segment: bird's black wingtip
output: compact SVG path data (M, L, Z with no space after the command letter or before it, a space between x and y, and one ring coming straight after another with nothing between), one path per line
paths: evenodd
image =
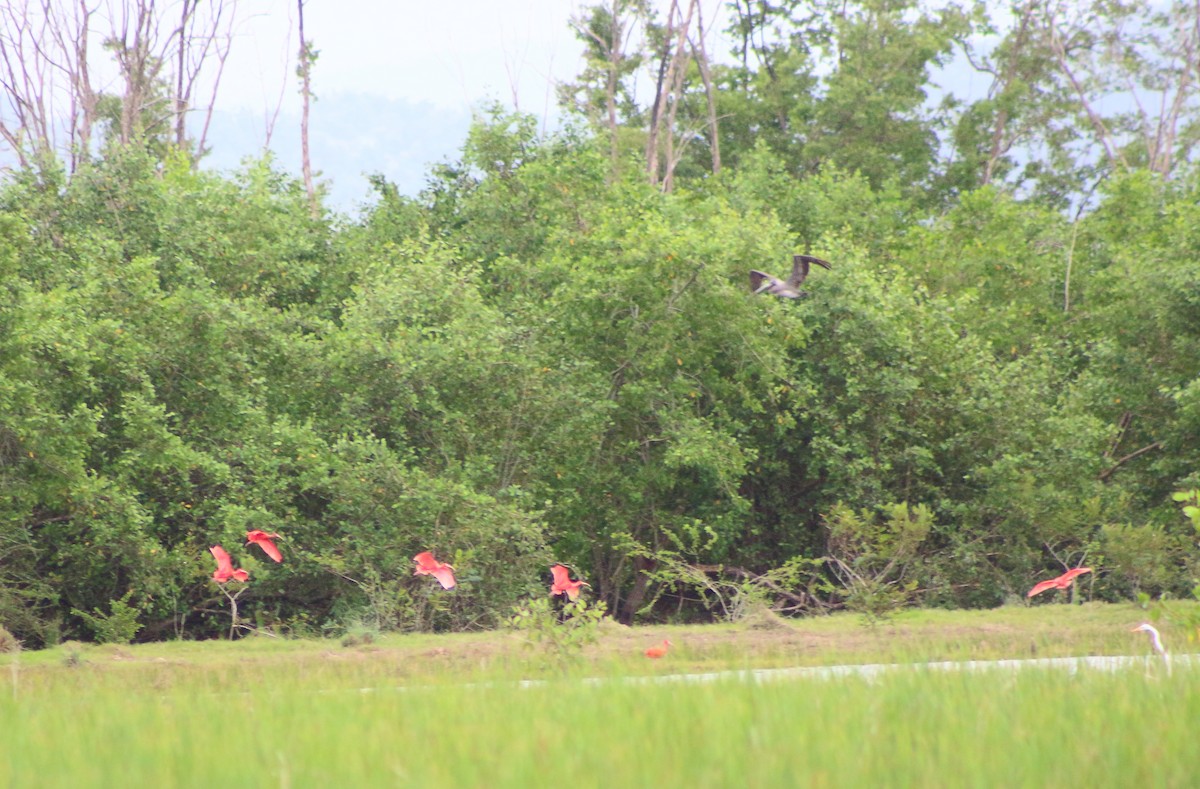
M812 255L802 254L795 254L793 259L794 263L799 262L805 262L818 265L828 270L832 270L831 264L825 260Z

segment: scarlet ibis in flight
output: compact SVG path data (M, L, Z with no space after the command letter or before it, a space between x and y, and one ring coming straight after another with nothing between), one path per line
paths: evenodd
M580 594L581 587L591 585L581 580L571 581L569 577L569 571L567 567L561 564L556 564L551 567L553 578L550 595L557 595L566 594L570 601L576 601Z
M644 652L645 656L652 659L659 659L666 655L671 644L670 640L664 639L660 646L658 645L647 648Z
M793 267L791 273L786 281L761 271L751 270L749 275L752 289L755 295L765 292L785 298L790 298L794 299L808 294L799 290L800 284L805 280L809 272L810 264L815 264L830 270L830 264L824 260L813 256L797 254L793 258Z
M258 544L266 554L276 562L282 562L282 556L278 548L272 541L274 539L279 539L280 535L255 529L246 532L247 544Z
M1030 589L1026 596L1030 598L1034 596L1050 589L1060 589L1064 590L1070 587L1076 577L1083 574L1092 572L1092 568L1084 567L1077 567L1069 570L1058 577L1040 582Z
M445 590L455 587L456 583L452 565L437 561L431 552L427 551L416 555L412 558L418 564L413 575L433 575Z
M220 545L210 546L210 551L217 562L217 569L213 572L212 577L216 582L223 584L232 578L238 581L243 582L247 580L249 575L248 571L240 568L234 569L229 555Z

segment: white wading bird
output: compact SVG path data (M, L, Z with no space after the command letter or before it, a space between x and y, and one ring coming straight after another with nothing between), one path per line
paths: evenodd
M1143 623L1132 629L1131 632L1144 632L1148 633L1153 648L1162 656L1169 676L1171 669L1170 656L1162 641L1158 630L1152 625L1148 623Z

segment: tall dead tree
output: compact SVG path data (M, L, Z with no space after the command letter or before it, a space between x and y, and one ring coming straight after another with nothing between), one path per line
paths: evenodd
M1200 0L1176 3L1166 12L1156 17L1158 30L1140 36L1146 51L1138 56L1139 68L1125 71L1124 86L1135 102L1136 115L1132 125L1138 129L1146 150L1148 168L1164 176L1170 176L1179 153L1185 155L1196 142L1195 138L1181 139L1181 124L1194 116L1200 96ZM1130 36L1114 40L1115 57L1131 48Z
M603 52L605 65L605 92L604 96L607 128L610 136L610 158L614 173L619 161L618 120L618 91L626 58L625 52L634 26L626 23L623 12L627 4L621 0L613 0L605 10L607 25L596 24L597 20L594 15L591 21L581 20L575 30L591 39L597 49Z
M1042 23L1058 68L1112 167L1143 166L1168 178L1177 164L1200 142L1200 129L1188 121L1200 108L1200 0L1177 0L1156 4L1090 2L1080 4L1051 0L1044 4ZM1132 105L1132 109L1106 110L1105 103L1119 96L1118 108Z
M174 142L179 148L187 147L188 139L186 120L194 105L194 95L201 85L200 78L206 65L215 62L209 95L205 105L204 119L194 143L195 150L198 156L205 152L207 137L225 64L231 48L233 25L236 15L236 0L228 2L204 3L199 0L181 0L179 24L173 33L177 43L177 58L175 92L173 98L175 121ZM200 13L203 9L209 10L207 15Z
M96 95L91 86L86 57L89 25L95 9L89 8L83 0L68 13L63 7L29 0L14 0L0 5L0 136L22 167L26 168L49 162L60 145L57 129L64 124L71 133L66 146L72 153L77 139L85 146L89 143L95 116Z
M309 115L312 98L311 85L311 70L318 54L306 38L304 24L304 8L305 0L297 0L298 10L299 52L297 75L301 81L302 108L301 123L301 139L302 173L311 213L314 218L319 215L319 208L312 172L309 142Z
M128 145L159 125L160 121L167 117L168 108L158 105L159 98L154 95L155 84L159 79L165 61L152 48L159 37L158 20L154 13L153 0L146 0L122 7L115 33L105 42L116 58L124 84L119 121L118 138L121 145Z
M663 145L664 116L671 117L667 106L678 101L685 74L687 55L687 38L699 0L688 0L686 13L680 8L679 0L672 0L668 14L658 77L646 145L647 174L651 184L661 184L665 177L660 171L660 150ZM669 136L673 132L668 125L664 132Z
M690 142L705 136L709 142L712 171L717 174L721 169L719 126L716 101L716 87L713 81L707 52L706 33L700 0L687 0L686 8L677 0L672 0L661 45L660 64L646 146L647 172L651 183L660 184L663 191L672 191L674 183L674 174ZM688 71L693 62L704 90L706 113L682 111L688 91Z
M1123 167L1127 165L1119 146L1103 115L1099 112L1092 94L1088 89L1073 63L1072 53L1076 48L1072 44L1069 36L1064 36L1060 23L1053 9L1049 9L1046 19L1046 27L1051 48L1061 72L1069 83L1075 96L1086 116L1111 165Z
M971 41L965 37L958 40L968 61L976 71L990 75L991 79L986 98L995 108L988 132L987 152L983 161L980 185L990 184L997 176L1002 162L1029 127L1016 123L1012 106L1019 96L1023 104L1028 104L1028 96L1022 94L1030 90L1042 75L1037 72L1040 59L1029 52L1034 46L1036 20L1035 15L1041 0L1025 0L1021 5L1013 7L1012 11L1016 18L1012 30L999 47L989 55L980 57L973 51Z
M64 161L72 172L95 151L95 138L106 100L115 100L109 135L114 142L127 145L151 137L201 154L236 19L236 0L179 0L164 7L154 0L11 0L0 4L0 139L23 167L49 166L54 158ZM95 49L96 37L117 64L120 90L105 97L94 85L93 70L99 54ZM195 108L195 94L204 86L210 90L203 128L197 146L190 146L187 137L187 117Z
M595 125L606 130L609 138L610 180L617 177L621 162L622 141L623 108L634 106L634 90L628 82L644 61L644 52L640 46L631 47L631 43L645 28L644 21L649 13L647 0L604 0L599 4L585 8L584 12L570 20L576 36L584 45L585 68L577 81L562 84L557 88L561 104L575 108L590 118Z
M705 40L705 33L702 14L697 16L697 35L693 38L688 39L705 89L705 93L708 118L708 134L711 152L712 172L717 175L721 170L721 163L719 133L719 121L716 105L716 92L712 78Z

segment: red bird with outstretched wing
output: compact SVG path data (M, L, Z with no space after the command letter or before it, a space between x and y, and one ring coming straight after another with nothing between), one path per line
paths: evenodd
M1051 589L1059 588L1058 579L1054 579L1046 580L1038 583L1028 591L1027 597L1032 597Z
M1086 567L1072 568L1056 578L1041 581L1031 588L1027 595L1030 598L1050 589L1066 589L1070 587L1076 577L1083 574L1092 572L1092 568Z
M210 546L210 552L217 562L217 568L212 575L213 580L222 584L232 579L243 582L247 580L249 575L248 571L240 568L234 569L229 555L220 545Z
M431 551L426 551L416 555L412 558L418 564L413 575L430 575L437 579L444 589L450 589L456 586L456 580L453 565L437 561Z
M277 563L282 562L282 555L278 548L272 541L274 539L280 539L281 535L274 533L268 533L262 530L251 530L246 532L247 545L254 544L258 545L267 555Z
M579 596L582 586L591 586L582 580L570 581L569 570L566 566L557 563L551 567L553 578L550 594L555 595L566 594L570 601L575 601Z
M1059 576L1059 580L1065 584L1068 584L1080 575L1092 572L1092 568L1088 567L1078 567L1067 571L1063 575Z

